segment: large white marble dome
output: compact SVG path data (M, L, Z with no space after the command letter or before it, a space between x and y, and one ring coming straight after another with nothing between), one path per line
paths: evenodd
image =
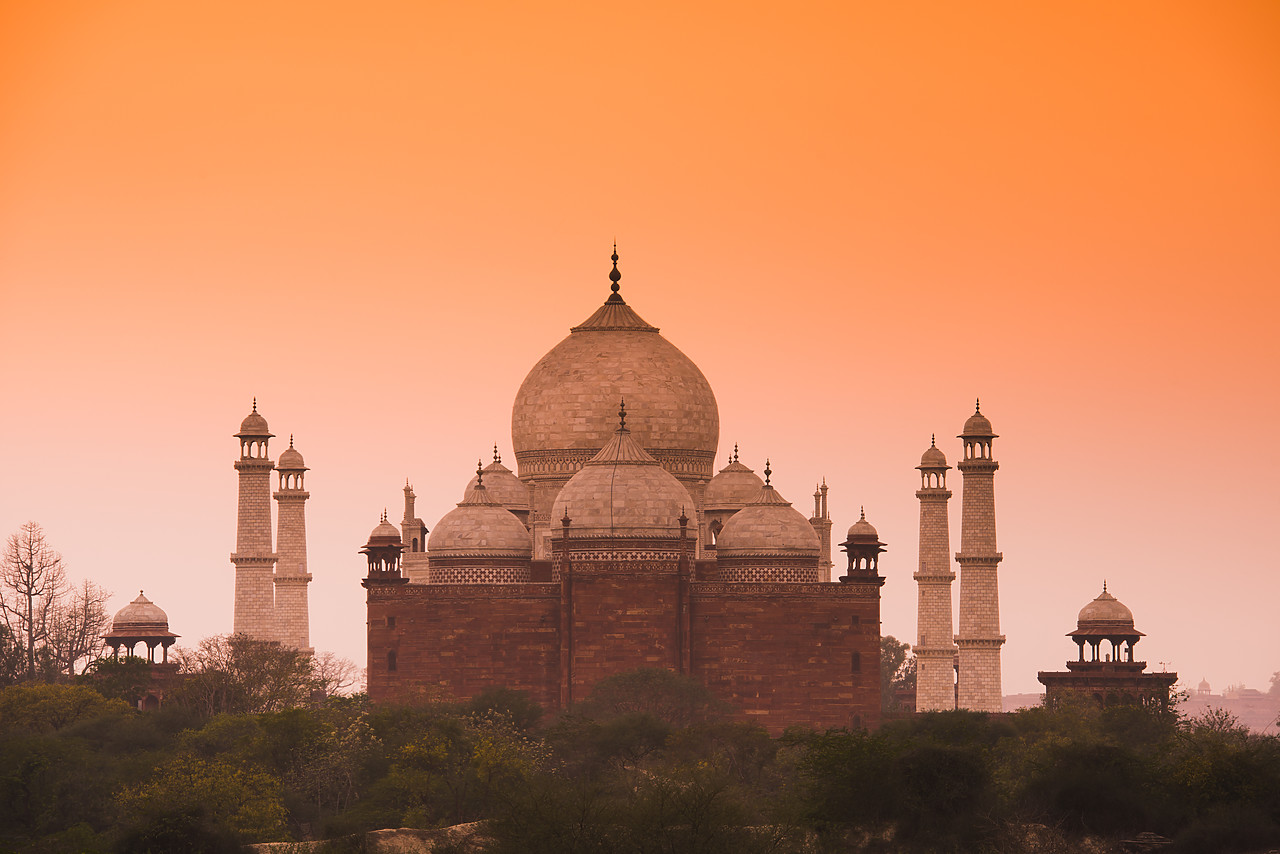
M696 365L635 312L618 294L615 252L614 291L605 303L535 364L519 388L512 410L512 439L521 477L539 472L534 457L547 452L577 452L583 462L608 443L616 424L614 416L619 400L625 397L628 411L635 416L632 429L635 440L670 469L672 457L694 451L704 480L710 477L719 436L718 406L709 383Z

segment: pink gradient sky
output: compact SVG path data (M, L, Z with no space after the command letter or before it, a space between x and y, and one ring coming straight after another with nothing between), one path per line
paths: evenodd
M113 589L115 609L145 588L187 643L231 628L237 428L255 394L275 433L307 457L313 644L364 662L363 544L384 506L398 519L403 479L413 479L428 526L456 503L476 463L496 441L510 463L510 402L529 367L606 297L609 243L618 238L625 298L701 366L720 400L723 459L735 441L756 470L769 455L781 493L807 514L815 481L826 476L838 533L866 511L886 542L883 632L915 642L916 464L934 431L952 462L975 395L995 425L1006 693L1037 691L1036 670L1059 668L1075 647L1063 636L1105 579L1148 635L1137 652L1195 682L1263 687L1280 664L1278 498L1271 463L1277 441L1280 297L1280 5L1136 3L925 5L601 4L303 4L100 3L0 5L0 305L3 309L0 534L38 519L72 571ZM953 546L959 543L959 489L952 505Z

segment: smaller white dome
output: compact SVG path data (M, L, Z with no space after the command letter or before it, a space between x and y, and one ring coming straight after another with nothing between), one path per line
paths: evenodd
M279 470L302 471L307 470L303 457L295 448L293 442L293 438L291 435L289 447L280 455L276 468Z
M491 499L511 511L530 511L529 488L509 469L500 460L496 459L483 469L483 484ZM478 478L473 476L467 486L465 495L469 495L477 484Z
M756 500L733 515L725 525L716 542L716 555L721 559L747 555L778 556L788 555L809 557L818 555L820 547L818 536L807 519L780 496L771 485L763 484Z
M167 630L168 624L167 614L144 596L141 590L139 596L114 615L112 626L114 632L131 628L144 627L153 628L158 626Z
M765 482L750 469L738 461L735 445L735 453L729 464L718 472L708 483L703 494L703 511L728 510L738 510L756 500Z
M471 490L466 498L441 519L429 536L427 546L428 555L433 557L480 556L505 556L528 559L531 555L532 542L529 532L513 514L492 499L483 485L478 485Z

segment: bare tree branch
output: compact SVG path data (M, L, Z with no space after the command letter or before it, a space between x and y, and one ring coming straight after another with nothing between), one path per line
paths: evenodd
M47 644L57 604L65 594L66 584L61 555L48 545L41 527L37 522L27 522L7 540L3 554L0 558L0 606L6 626L25 651L25 678L34 679L37 674L37 650Z

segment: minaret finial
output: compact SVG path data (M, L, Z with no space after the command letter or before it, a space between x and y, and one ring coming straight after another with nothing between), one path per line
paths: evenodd
M975 414L980 414L980 398L975 398Z
M1105 578L1104 580L1103 593L1107 593L1107 582Z
M737 463L739 458L738 452L739 448L738 444L736 442L734 446L734 451L733 455L732 462Z
M291 432L290 437L290 448L294 448L294 436Z
M860 506L860 521L865 521L865 506Z
M936 448L936 432L935 434L931 434L931 448Z
M493 460L496 464L501 462L501 458L498 452L498 446L495 442L493 453Z
M620 407L619 412L620 424L619 431L626 430L625 417L626 417L625 402L625 398L620 398Z
M387 510L384 506L384 510L382 514L381 520L382 522L386 522L388 521Z
M619 259L616 249L616 241L615 239L611 259L613 263L613 268L609 274L611 282L611 291L617 295L620 289L619 282L621 277L621 273L618 269L617 263Z
M483 488L482 478L483 480L483 467L482 460L478 458L477 463L476 477L477 479L477 488Z
M765 479L765 485L768 486L770 485L770 477L771 475L770 462L768 458L766 460L766 465L764 469Z
M253 399L252 412L256 414L256 396L254 396Z

